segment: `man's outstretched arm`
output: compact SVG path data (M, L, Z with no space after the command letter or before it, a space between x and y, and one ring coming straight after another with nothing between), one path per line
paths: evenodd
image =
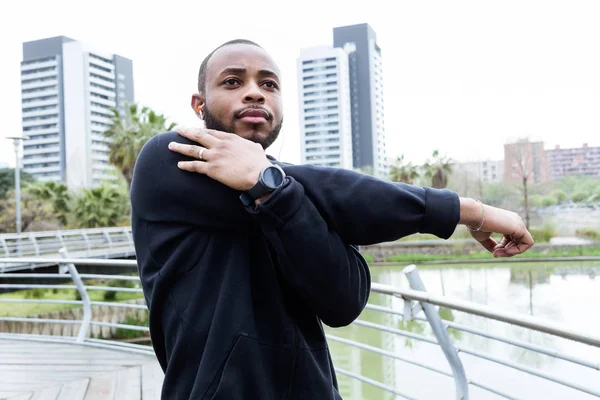
M432 233L444 238L449 237L459 223L475 226L479 221L470 199L460 199L455 192L395 184L349 171L305 166L287 166L290 177L286 183L258 204L247 207L247 211L260 222L266 237L277 254L282 274L318 313L326 323L336 326L351 322L362 310L367 300L370 283L365 285L369 273L363 259L349 243L359 245L391 240L417 232ZM181 135L201 146L178 143L169 144L172 151L191 156L192 160L179 163L181 169L207 176L237 191L246 191L256 183L260 171L270 163L259 145L232 134L209 130L191 129L180 131ZM492 227L506 236L499 245L482 229L476 238L490 251L503 246L507 249L511 246L507 241L522 241L517 252L524 252L533 242L521 222L506 217L513 214L500 209L490 210L486 227ZM194 155L199 154L202 145L203 160L194 159ZM343 310L349 310L348 315L343 315ZM515 234L524 230L525 234Z

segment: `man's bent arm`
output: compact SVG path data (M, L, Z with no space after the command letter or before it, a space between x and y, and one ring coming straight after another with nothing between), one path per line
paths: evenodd
M257 207L253 205L247 207L247 211L254 216L261 225L265 237L275 252L278 266L283 277L301 296L325 324L335 327L348 325L362 312L368 300L371 282L368 265L355 247L345 243L340 237L326 222L310 199L305 195L303 186L293 178L288 178L285 184Z

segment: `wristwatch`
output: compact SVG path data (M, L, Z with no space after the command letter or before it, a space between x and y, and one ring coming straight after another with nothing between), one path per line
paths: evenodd
M251 205L258 199L274 191L282 185L284 184L286 175L283 169L277 165L271 165L264 168L261 172L257 183L251 188L240 195L240 199L245 206Z

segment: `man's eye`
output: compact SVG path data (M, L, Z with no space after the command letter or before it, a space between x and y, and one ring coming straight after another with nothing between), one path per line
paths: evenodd
M276 89L277 88L277 84L274 82L272 81L268 81L263 84L268 88L272 89Z
M231 78L224 81L225 86L226 85L235 85L239 83L239 81L237 79Z

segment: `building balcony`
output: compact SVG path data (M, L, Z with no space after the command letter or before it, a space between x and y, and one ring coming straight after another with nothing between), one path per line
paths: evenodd
M41 110L25 111L22 112L22 118L41 117L50 115L54 115L58 114L59 110L58 106L54 106L54 107L46 109Z
M91 88L90 91L89 101L91 102L95 102L112 108L116 107L116 103L114 93L103 91L102 95L110 97L108 98L110 99L106 99L98 97L91 95L91 93L95 93L99 94L101 93L97 93L97 88Z
M39 125L59 124L59 120L58 116L53 118L45 119L40 119L29 121L23 121L22 123L22 127L24 128L33 127Z
M30 166L33 164L52 163L60 163L60 156L42 157L40 154L40 157L37 157L29 159L23 159L23 167Z
M108 101L114 103L116 106L116 102L115 98L116 98L114 89L110 91L101 88L92 86L88 83L88 93L97 93L97 94L109 97ZM90 95L88 98L91 101L96 101L97 98ZM103 99L98 99L101 100Z
M47 154L51 154L55 153L60 152L60 146L57 144L56 146L40 148L38 149L33 148L33 149L24 150L24 153L23 153L25 157L30 156L35 156L44 157L46 153ZM30 159L23 158L24 163L25 162ZM37 159L37 157L34 157L30 160Z
M28 173L35 175L36 174L51 173L55 173L60 174L60 165L53 165L55 166L43 167L29 168L26 166L24 166L23 170Z
M21 85L21 90L26 90L36 88L41 86L58 85L58 79L55 73L50 73L43 76L27 76L27 79L38 78L53 78L46 80L42 81L38 81L23 83Z
M38 139L30 140L26 142L26 146L30 148L33 146L42 145L53 144L57 144L57 146L60 142L60 138L57 134L55 137L49 138ZM24 154L29 154L29 150L24 150Z
M47 100L41 100L26 102L22 103L22 108L32 108L39 107L52 106L56 106L58 109L58 97L55 98Z
M57 61L54 57L54 59L52 59L40 62L34 62L23 64L22 63L21 68L20 67L21 72L30 71L30 70L46 68L51 67L56 67L57 65Z
M22 100L35 98L49 96L57 95L59 94L58 87L53 87L41 91L22 93Z
M113 82L109 82L89 75L88 79L90 83L94 83L100 85L110 88L113 91L107 93L111 93L114 97L114 92L116 88L116 86ZM93 88L94 90L98 89L102 90L103 89L97 88Z

